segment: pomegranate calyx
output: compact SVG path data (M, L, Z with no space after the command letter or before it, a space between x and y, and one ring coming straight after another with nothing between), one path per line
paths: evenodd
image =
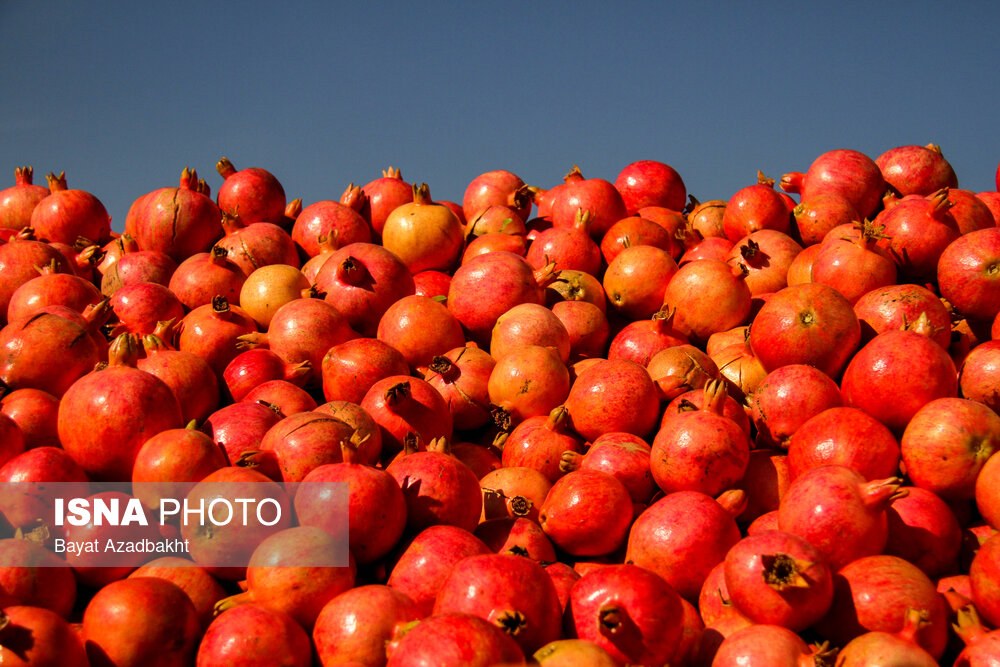
M556 281L559 277L560 273L554 261L550 261L541 268L533 272L534 278L539 288L546 288Z
M531 511L534 505L530 499L520 495L516 495L507 499L506 504L508 509L513 516L520 517L527 516Z
M265 332L251 332L253 333L243 334L237 337L236 347L239 351L243 351L260 348L266 348L268 345L268 334Z
M494 624L511 636L515 637L527 627L527 619L520 611L512 610L506 610L498 613L494 620Z
M413 199L413 203L417 205L429 205L434 203L430 196L429 186L425 183L417 184L412 184Z
M340 199L340 203L359 212L367 199L367 197L361 187L356 185L352 182L347 187Z
M51 172L46 177L47 182L50 192L62 191L67 189L67 183L64 170L58 176Z
M216 169L219 174L224 180L235 174L237 171L234 165L229 158L224 156L216 163Z
M956 622L952 624L952 627L965 644L969 645L976 642L979 638L988 632L987 628L982 624L978 613L973 603L961 608L956 615Z
M745 510L749 501L749 497L744 489L730 489L722 492L715 500L722 506L725 511L735 518L742 514Z
M598 621L600 625L602 633L614 635L621 631L624 625L623 614L619 607L602 605L598 612Z
M783 191L800 195L805 176L804 172L790 172L783 175L780 180L780 186Z
M411 395L411 389L409 381L403 381L395 384L386 389L384 395L384 399L387 406L393 407L409 399Z
M568 183L585 180L580 169L578 165L574 165L571 169L563 178L564 183Z
M30 166L15 167L15 185L33 185L33 167Z
M758 169L757 176L757 184L766 186L772 188L774 187L775 181L774 179L766 177L762 171Z
M872 508L881 509L887 508L893 501L908 496L908 490L902 487L904 480L899 477L891 477L867 482L861 485L860 492L865 504Z
M113 340L109 348L109 357L108 362L109 366L121 366L136 367L139 356L139 351L138 338L135 334L129 333L122 333Z
M802 574L816 563L795 558L783 553L761 554L761 561L763 568L762 573L765 583L775 590L780 591L795 589L809 588L813 583Z
M252 602L252 595L248 590L240 593L224 598L215 603L213 607L213 613L216 617L223 612L239 605Z
M401 170L390 165L386 170L382 170L383 177L388 178L392 178L400 180L402 179Z
M364 265L358 260L351 256L347 256L336 268L336 276L338 280L346 284L357 287L363 284L371 282L371 277Z
M545 428L550 431L557 432L563 432L568 425L567 422L569 415L565 405L560 405L555 408L549 413L548 418L545 424Z
M567 450L561 454L559 468L561 472L568 473L577 470L582 466L583 455L578 452Z

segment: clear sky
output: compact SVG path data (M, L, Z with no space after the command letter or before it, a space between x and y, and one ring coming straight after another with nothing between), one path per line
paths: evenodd
M217 190L221 180L213 166L223 154L240 167L261 166L278 176L290 198L337 199L348 183L365 184L389 165L400 167L405 180L427 182L434 198L460 201L468 181L484 171L509 168L533 186L552 187L576 163L586 176L614 179L623 166L640 158L665 161L680 172L690 192L700 199L727 199L739 188L755 182L757 169L776 179L785 171L804 170L820 152L849 147L874 157L896 145L938 143L956 171L962 188L992 190L1000 152L1000 3L996 2L605 2L336 2L176 0L172 2L0 0L0 188L12 184L15 166L33 165L38 183L48 171L66 171L70 187L88 190L104 201L119 231L131 201L152 189L175 184L183 167L192 166Z

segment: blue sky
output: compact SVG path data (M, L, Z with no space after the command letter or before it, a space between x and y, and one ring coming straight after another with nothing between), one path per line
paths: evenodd
M38 183L48 171L66 171L70 187L88 190L104 201L118 230L133 199L160 186L175 185L184 166L195 167L216 192L221 181L213 166L225 154L239 167L262 166L278 176L290 198L337 199L348 183L366 184L390 164L401 168L405 180L428 182L434 198L460 201L468 181L486 170L507 168L535 186L552 187L576 163L587 175L613 180L624 165L639 159L659 159L678 169L691 193L701 199L724 199L755 181L758 168L776 179L785 171L804 170L820 152L849 147L874 157L895 145L938 143L958 174L960 186L977 191L992 189L1000 151L1000 2L854 2L822 3L722 2L383 2L74 2L3 0L0 4L0 188L12 184L15 166L33 164Z

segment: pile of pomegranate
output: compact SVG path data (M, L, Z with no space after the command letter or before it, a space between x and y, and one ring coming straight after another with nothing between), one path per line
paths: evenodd
M239 534L250 556L247 567L218 567L174 555L112 567L45 548L57 536L80 540L101 535L100 524L56 529L18 503L0 506L0 663L21 665L391 665L598 665L742 666L979 665L1000 663L1000 284L1000 192L965 191L939 148L899 146L873 159L855 150L831 150L778 182L761 175L725 200L695 201L674 168L652 159L629 163L612 182L573 170L550 188L529 185L506 169L482 173L468 183L461 202L436 201L427 185L406 182L397 168L329 200L302 205L271 172L220 160L218 192L186 167L177 186L155 189L135 199L118 234L100 200L53 174L40 186L24 166L0 198L0 482L186 482L299 483L294 520ZM308 482L348 482L349 562L344 567L268 564L329 546L339 522ZM152 510L160 497L134 492Z

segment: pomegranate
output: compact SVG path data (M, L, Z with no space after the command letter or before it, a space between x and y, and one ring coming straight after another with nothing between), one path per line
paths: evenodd
M201 426L202 430L212 437L213 441L222 448L231 464L235 464L243 455L260 449L260 441L269 429L285 416L272 406L255 402L238 402L224 406L210 415Z
M380 320L376 333L377 338L400 352L411 369L427 368L435 357L465 344L464 334L460 323L445 305L431 298L414 294L402 298L390 306Z
M269 404L288 417L299 413L312 411L317 408L317 403L310 393L294 383L281 379L277 379L264 382L253 389L243 398L243 402L260 402Z
M861 296L854 304L854 309L861 325L862 335L862 343L866 343L876 335L885 331L905 328L909 324L915 322L923 313L927 314L932 332L932 338L947 350L951 342L951 317L948 309L936 295L924 286L912 284L899 284L876 288Z
M82 637L71 624L50 610L38 606L6 605L0 615L0 660L3 664L21 667L85 667L96 663L88 661L88 654Z
M564 552L576 556L601 556L614 552L625 542L632 519L632 502L627 488L613 476L597 470L581 469L568 473L555 481L540 509L539 522L546 535Z
M11 230L17 232L30 225L30 215L37 204L51 193L47 187L33 184L33 168L29 166L15 167L15 185L0 191L0 229Z
M715 651L711 664L720 667L792 667L811 666L820 667L831 664L834 652L822 646L809 647L803 639L790 630L781 626L764 624L755 624L735 630L721 641Z
M234 401L240 401L255 388L268 381L279 379L288 381L301 386L311 374L311 362L303 362L288 364L272 351L266 348L254 348L239 353L226 367L222 376L223 383Z
M401 456L392 461L385 469L396 481L402 490L406 503L406 527L412 533L416 533L432 525L442 524L453 525L472 531L478 522L482 509L482 498L478 481L471 469L450 453L450 448L442 438L427 444L427 451L418 451L414 448L407 447Z
M757 444L765 446L777 446L785 449L789 448L789 440L798 429L811 418L830 408L841 407L843 399L838 386L829 376L813 366L802 364L790 364L779 367L768 373L752 394L748 396L753 422L758 431Z
M104 206L97 197L87 191L76 189L68 189L64 171L58 177L51 173L47 176L49 195L37 203L31 213L30 224L38 238L71 245L81 236L99 244L107 242L111 237L110 218Z
M974 497L976 480L984 464L1000 447L1000 418L994 411L978 402L967 399L948 397L929 401L917 410L907 424L900 441L901 456L907 473L914 485L929 490L946 499L970 499Z
M997 482L1000 471L1000 457L995 457L991 455L982 466L976 478L974 495L977 509L991 527L1000 526L1000 497Z
M614 223L628 215L622 196L612 183L600 178L584 178L580 175L565 181L556 194L550 193L550 206L547 216L551 218L554 227L571 226L579 209L590 210L593 216L589 233L595 238L600 239ZM543 211L539 206L539 216ZM573 167L578 175L579 170Z
M793 480L786 491L778 509L778 525L780 530L792 533L804 538L822 554L824 558L835 570L864 556L881 553L886 543L888 535L886 509L898 495L902 480L894 477L868 482L860 473L841 465L827 465L808 470Z
M663 578L651 571L635 565L621 564L598 569L583 576L572 588L566 623L571 625L577 637L594 642L606 651L619 664L663 664L670 660L680 643L683 611L681 597Z
M516 426L504 442L502 453L502 466L507 467L533 468L541 473L553 483L563 475L560 466L561 457L566 451L581 452L584 448L584 442L570 430L568 420L569 415L565 407L560 405L556 407L547 415L538 415L527 418Z
M788 286L773 295L761 308L754 320L750 332L749 342L755 354L766 370L771 371L787 364L806 364L814 366L833 378L837 378L860 342L860 326L849 301L834 288L815 283Z
M645 368L634 362L623 359L613 360L600 360L586 370L581 372L573 383L565 400L573 429L586 439L592 441L604 433L615 431L631 433L643 437L651 433L659 416L659 400L656 387Z
M413 186L413 201L402 205L393 210L386 219L381 234L384 248L397 256L409 270L411 274L426 270L447 270L453 268L464 248L463 224L450 209L431 200L429 189L426 184Z
M804 199L793 209L794 223L793 235L806 247L820 243L830 230L844 224L852 224L862 219L847 197L831 192L812 196L808 199Z
M554 585L542 566L529 558L510 554L472 555L457 562L438 590L434 606L434 615L458 612L476 615L501 628L514 639L523 650L531 652L561 636L561 611Z
M750 313L751 305L751 293L744 279L746 275L742 269L732 267L723 261L707 259L691 261L681 266L668 283L663 298L663 306L673 309L674 313L673 325L680 331L686 334L695 342L705 342L712 333L730 329L745 323Z
M704 402L699 410L683 412L664 422L653 440L651 455L651 472L660 489L669 494L681 490L699 491L712 497L733 486L742 479L748 464L750 448L749 438L737 423L723 415L724 401L727 397L725 384L718 380L711 380L704 387Z
M411 432L424 446L435 438L451 439L453 429L451 416L443 397L426 380L402 375L393 375L381 379L374 383L366 393L360 404L378 424L382 435L383 451L387 454L394 454L402 450L405 437Z
M187 308L192 310L200 306L211 303L213 297L219 295L234 303L238 303L242 288L247 276L239 266L229 258L227 250L221 246L213 246L210 252L194 254L183 260L171 276L167 286L183 304Z
M888 540L884 553L901 557L917 566L930 577L935 578L951 571L956 566L961 543L961 527L954 513L945 501L932 492L918 487L902 487L901 491L906 491L906 495L894 500L887 511L888 525Z
M313 470L319 466L342 461L342 448L354 439L355 430L349 425L324 413L313 411L305 411L287 416L272 426L260 441L261 453L272 452L277 465L278 481L289 483L301 482Z
M292 239L306 257L315 257L322 252L322 241L324 237L338 247L357 242L370 243L372 239L370 225L358 212L367 200L361 188L350 184L339 201L320 200L304 208L295 219L291 232Z
M580 270L593 275L600 274L602 250L592 238L589 231L592 221L592 214L589 210L579 209L572 225L554 227L541 231L530 244L525 255L526 260L537 271L553 261L560 269Z
M939 147L933 143L925 146L907 145L890 149L880 155L875 161L882 173L888 186L899 196L914 194L926 196L943 188L956 188L958 184L957 176L949 162L943 156Z
M543 563L554 562L557 558L554 546L540 526L533 520L523 517L500 517L483 521L476 527L475 534L495 553L509 553L524 556Z
M376 236L380 236L386 220L391 211L401 205L412 201L412 186L402 180L400 170L391 166L382 171L383 176L368 183L361 188L367 199L359 212L369 221Z
M223 157L216 163L216 169L224 181L218 192L217 199L221 211L237 216L247 224L263 221L276 224L282 220L286 204L285 192L279 181L268 171L258 167L254 167L237 170L229 158Z
M733 605L755 623L777 625L799 632L810 626L826 614L833 600L833 581L831 569L821 554L804 539L796 535L779 531L767 531L742 539L727 554L724 567L726 586Z
M58 264L54 260L47 265L38 269L40 275L21 284L11 295L7 310L6 321L11 322L24 319L51 305L62 305L82 313L88 305L95 305L101 301L102 295L92 283L74 274L60 272Z
M668 285L679 271L676 263L666 251L656 247L647 245L636 245L625 249L610 263L604 275L602 284L610 304L622 315L631 320L650 318L664 303L664 294Z
M484 347L488 344L492 330L500 316L514 306L523 303L544 303L544 288L558 276L553 263L536 272L526 260L513 253L498 251L476 257L456 270L451 282L447 299L448 308L462 324L471 338Z
M151 577L164 579L175 584L185 592L195 606L203 631L213 621L215 604L227 595L222 585L204 569L194 565L189 559L173 556L165 556L151 561L131 573L128 578Z
M455 430L463 431L477 428L486 424L490 419L488 386L489 378L496 364L495 359L488 353L478 348L469 346L460 346L432 359L425 378L432 387L438 391L445 400L452 417Z
M124 226L125 233L131 236L143 251L157 251L167 255L177 262L181 262L195 254L208 251L224 234L221 224L222 212L209 196L197 190L198 179L196 171L185 167L180 176L179 186L160 188L139 197L129 209Z
M657 573L683 597L690 601L696 601L704 581L710 570L723 560L729 549L740 540L740 533L733 515L713 498L697 491L679 491L668 495L653 503L638 516L631 527L627 542L626 563L632 563Z
M488 473L480 479L480 486L483 492L483 518L510 516L523 516L537 522L539 518L539 511L552 486L553 482L536 468L517 466L504 466Z
M138 351L135 337L124 333L113 344L107 369L85 375L71 385L63 397L58 411L58 433L64 449L94 478L115 481L126 481L130 479L135 458L140 447L148 438L166 429L181 427L183 423L180 407L169 386L157 377L135 367Z
M995 319L1000 311L1000 228L996 226L964 234L948 245L940 256L937 267L937 278L941 294L960 313L972 318L989 321Z
M113 295L117 290L127 285L144 282L152 282L167 286L177 266L177 262L165 253L157 251L135 251L126 253L102 275L100 283L102 293L109 296Z
M462 207L466 219L471 222L481 211L492 205L501 205L510 207L517 212L522 221L527 221L531 209L532 201L523 180L512 172L500 169L483 173L472 180L467 186L462 198Z
M907 615L910 608L924 615L925 622L913 633L915 642L936 658L941 658L948 636L947 615L944 599L938 594L932 581L914 565L898 557L889 555L872 555L856 559L843 567L834 577L834 598L830 612L814 626L827 639L842 645L867 631L900 632L907 623Z
M77 596L77 583L72 571L66 567L65 561L44 546L27 539L8 538L0 541L0 591L10 598L12 604L44 608L65 619L71 615Z
M400 352L386 343L375 338L353 338L329 347L321 362L320 371L324 397L327 401L342 400L360 404L371 387L378 381L390 376L406 376L410 371L409 364Z
M788 442L788 461L790 477L794 479L811 469L826 465L841 465L855 470L868 480L882 479L897 474L900 456L898 442L889 429L875 418L856 408L839 406L826 409L808 419L793 433Z
M190 422L186 428L168 429L160 432L145 441L137 452L131 475L133 493L148 509L159 510L161 497L172 497L171 493L177 490L176 483L198 482L212 472L228 465L225 451L205 433L196 429Z
M403 547L391 570L387 583L390 587L410 597L416 604L421 616L431 615L437 593L455 564L469 556L491 553L488 547L477 537L465 529L448 525L433 525L419 533Z
M354 243L342 247L332 255L317 274L315 279L317 290L326 295L325 299L339 311L356 331L365 336L374 337L379 321L387 309L400 298L414 293L415 287L411 274L404 263L395 255L381 246L370 243Z
M680 175L674 168L662 162L651 160L639 160L628 165L620 171L614 183L624 202L628 215L632 215L641 208L648 206L659 206L678 211L684 208L686 200L686 188Z
M895 284L897 275L896 264L885 250L875 245L876 240L883 237L879 228L870 223L865 222L860 224L860 230L856 239L840 238L832 238L823 242L812 264L812 278L814 282L830 286L838 290L853 305L865 294L874 289Z
M947 198L949 190L943 189L925 198L915 197L901 200L878 216L874 222L884 227L885 238L877 242L890 252L898 264L900 276L920 282L935 277L937 263L945 248L960 235L956 221L948 211L951 205Z
M806 173L792 172L782 175L780 184L783 191L800 194L802 202L807 200L818 194L835 193L845 197L857 211L860 217L868 218L875 212L881 203L886 184L881 171L875 161L862 153L849 149L836 149L822 154L813 161Z
M571 385L570 372L553 348L536 345L525 345L510 352L495 364L488 381L487 388L491 404L497 408L494 417L503 428L508 420L514 425L531 417L546 415L567 400Z
M381 433L373 417L358 404L344 401L331 401L314 408L319 412L327 414L351 426L356 432L355 442L360 441L357 451L356 462L370 465L374 465L378 462L381 451Z
M521 212L509 206L501 204L490 204L481 209L468 219L465 229L465 237L470 243L479 237L491 234L501 234L524 238L528 232L525 223L526 218L522 217Z
M657 488L650 469L650 447L644 440L630 433L604 433L596 439L582 456L572 450L563 452L560 463L560 469L565 472L581 469L595 470L612 475L624 484L634 504L645 504L650 500Z
M258 331L256 324L239 306L232 306L224 296L215 296L211 302L193 309L185 315L180 324L181 330L177 340L177 349L201 356L210 366L220 379L226 367L239 352L238 342L239 336Z
M399 629L385 646L387 657L386 667L414 667L432 664L442 667L485 667L507 663L520 664L524 662L524 652L515 640L495 624L478 616L466 613L444 612L425 619L411 626Z
M0 380L11 389L29 388L41 390L60 398L74 382L93 368L99 359L100 349L83 325L66 317L43 311L24 319L10 323L0 330Z
M378 583L360 586L344 592L329 601L320 612L312 632L312 638L321 664L338 664L353 661L377 667L384 666L387 659L385 646L395 633L402 631L404 627L422 617L415 603L406 595L390 587Z
M953 397L958 393L957 371L949 354L930 338L928 318L922 316L907 330L887 331L876 336L853 357L844 372L841 385L846 405L862 409L896 432L901 432L920 408L936 398Z
M91 665L131 665L152 664L185 666L191 664L198 646L199 622L197 613L192 602L180 587L164 579L148 577L138 577L113 582L100 589L89 602L84 610L82 631Z
M723 214L724 235L734 244L744 237L754 232L765 229L774 230L787 234L790 230L791 222L791 211L780 193L774 190L774 180L767 178L758 170L758 180L756 184L743 188L735 193L728 201Z
M957 621L953 626L957 634L966 645L955 661L955 667L970 667L981 664L988 664L996 659L1000 632L990 630L980 621L978 613L974 605L969 604L958 610Z
M292 617L285 613L254 604L243 604L228 610L218 616L207 629L197 648L196 667L222 667L226 665L241 664L249 666L279 665L283 667L308 667L312 662L311 648L308 634Z
M215 607L217 614L247 603L287 614L306 630L311 631L317 617L325 604L341 593L353 588L357 566L340 539L320 528L312 526L296 526L275 533L265 538L253 551L246 572L247 590L220 601Z
M996 228L996 221L992 211L986 202L976 194L971 191L952 187L948 191L948 198L952 205L949 211L955 220L961 234L967 234L979 230Z
M719 377L718 368L714 361L701 350L690 344L683 344L661 350L651 357L646 367L658 389L662 400L670 401L688 391L701 389L708 380Z
M230 260L237 264L247 277L260 267L272 264L286 264L299 269L300 261L297 249L289 234L279 225L269 222L259 222L245 223L242 218L223 212L222 225L226 235L215 244L226 249Z
M0 394L0 412L10 418L17 426L23 438L25 449L43 446L59 446L58 434L56 426L59 399L45 391L31 388L24 388Z

